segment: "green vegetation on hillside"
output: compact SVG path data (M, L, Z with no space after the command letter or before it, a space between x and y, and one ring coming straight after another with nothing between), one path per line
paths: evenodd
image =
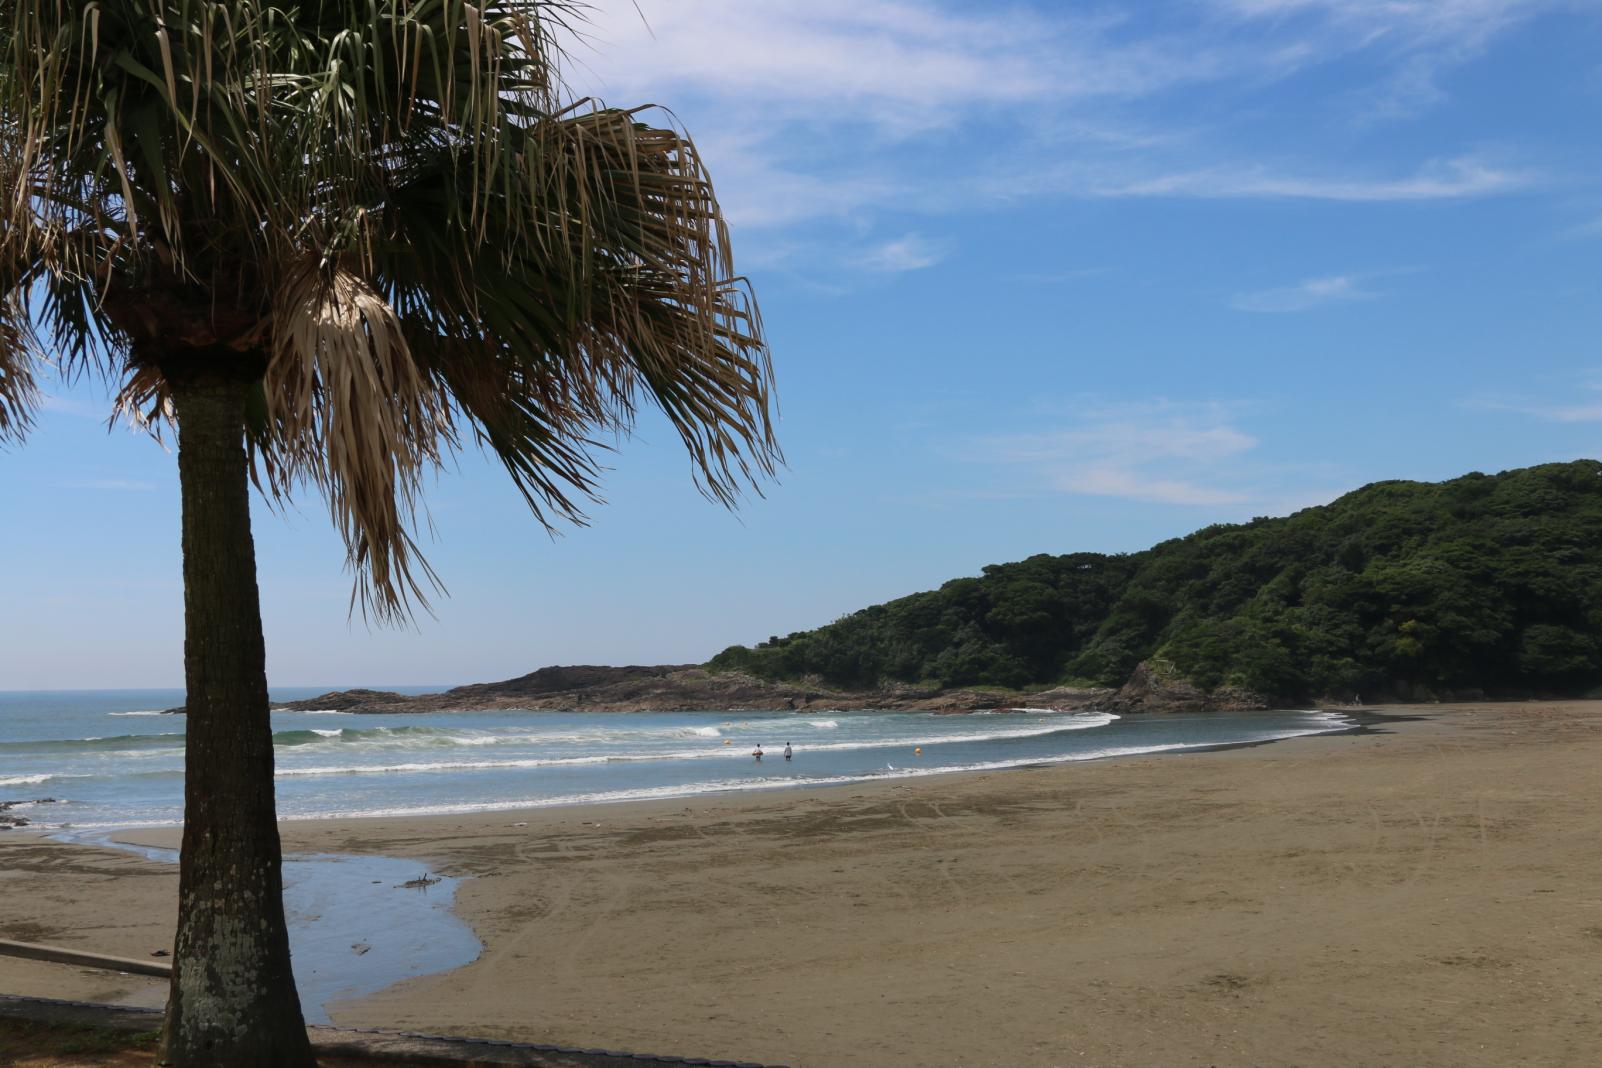
M1280 697L1573 694L1602 683L1602 463L1584 460L1431 483L1384 481L1287 517L1210 527L1135 554L1039 555L849 615L828 626L719 653L707 666L775 679L814 676L836 686L865 687L888 681L1017 687L1065 682L1120 686L1139 662L1157 657L1206 690L1229 684Z

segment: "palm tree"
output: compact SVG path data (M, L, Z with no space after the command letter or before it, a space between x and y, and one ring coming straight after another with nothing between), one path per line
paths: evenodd
M85 3L20 0L0 16L0 291L0 441L27 429L38 362L52 360L61 374L101 373L118 386L118 409L159 433L176 432L182 501L187 747L179 922L162 1056L167 1065L292 1066L312 1063L292 978L282 902L263 642L248 503L252 483L272 502L315 489L344 537L356 583L352 604L383 619L404 618L438 585L410 534L423 478L469 440L494 453L541 522L578 521L595 494L600 441L631 428L640 404L658 406L683 438L702 492L727 505L779 462L770 421L771 371L760 322L743 282L732 276L726 228L694 145L670 123L649 126L646 114L564 99L556 38L581 11L548 0L101 0Z

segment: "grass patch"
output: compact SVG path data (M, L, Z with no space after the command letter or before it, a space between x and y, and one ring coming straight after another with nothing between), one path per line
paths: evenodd
M37 1065L135 1065L151 1063L159 1038L159 1030L131 1031L80 1024L56 1023L0 1018L0 1064Z

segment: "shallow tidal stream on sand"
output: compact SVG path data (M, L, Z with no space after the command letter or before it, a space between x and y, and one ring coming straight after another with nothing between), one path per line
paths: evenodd
M284 900L289 925L293 965L306 1021L313 1024L330 1024L328 1005L365 996L405 979L452 970L473 962L483 947L471 929L451 909L460 880L428 873L418 861L368 855L290 854L284 860ZM118 841L111 832L55 832L50 837L77 843L125 850L165 863L178 863L178 851Z

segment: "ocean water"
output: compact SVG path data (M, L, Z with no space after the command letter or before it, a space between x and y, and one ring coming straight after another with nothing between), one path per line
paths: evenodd
M1337 713L1313 711L1123 717L1101 712L1063 713L1034 710L962 716L841 710L798 713L568 713L513 711L367 715L331 712L273 713L278 804L283 819L460 813L905 779L958 770L984 770L1256 742L1352 729L1351 721ZM0 692L0 800L55 800L12 809L41 828L83 831L181 822L184 718L159 712L182 701L181 691L132 691ZM312 691L274 690L277 700L314 696ZM760 762L750 755L759 743L767 754ZM781 758L786 742L793 746L793 760Z

